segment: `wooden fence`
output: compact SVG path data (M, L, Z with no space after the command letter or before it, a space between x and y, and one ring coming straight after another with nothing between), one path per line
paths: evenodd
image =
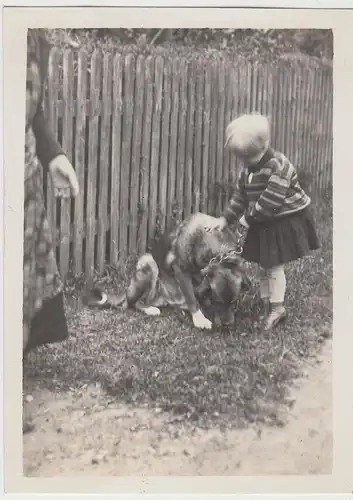
M224 206L236 177L238 166L234 158L223 148L225 129L230 120L241 113L255 111L267 114L271 120L274 146L288 155L294 164L312 174L312 188L319 193L332 186L332 103L333 95L332 70L324 68L312 68L282 63L276 66L219 61L210 63L196 58L190 61L179 58L128 56L95 53L89 57L83 52L61 51L55 49L51 52L47 97L45 109L52 127L75 167L82 188L77 200L54 200L51 183L47 182L47 203L62 276L66 277L69 272L91 276L95 269L101 273L107 263L116 265L129 254L145 252L149 237L169 226L176 219L198 210L218 215Z

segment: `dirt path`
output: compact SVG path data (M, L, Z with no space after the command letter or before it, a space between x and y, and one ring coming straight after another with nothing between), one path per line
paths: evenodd
M24 471L27 476L125 475L243 475L278 474L330 474L332 465L331 400L331 360L332 346L331 341L325 344L318 360L305 365L307 375L293 391L295 402L284 428L253 428L241 431L202 431L145 408L135 409L115 405L98 387L83 387L81 391L59 394L42 391L32 391L33 401L29 403L36 423L36 431L24 436Z

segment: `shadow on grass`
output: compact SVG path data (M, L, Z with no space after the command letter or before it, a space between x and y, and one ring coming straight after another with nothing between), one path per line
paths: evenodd
M144 403L175 413L201 427L216 425L223 427L242 427L252 423L266 423L270 425L282 425L278 410L280 405L289 405L288 388L300 374L300 361L314 355L325 338L331 335L332 309L332 207L323 203L314 211L322 245L320 251L287 266L287 289L286 304L289 315L287 322L267 339L258 332L255 325L258 309L257 293L247 294L238 310L236 327L228 331L200 332L193 328L189 316L177 310L164 310L158 318L147 318L133 311L96 311L82 308L75 297L68 302L68 318L72 335L66 343L39 348L28 357L25 369L31 382L53 390L63 390L92 382L100 382L107 392L119 401L138 405ZM249 266L256 287L255 269ZM109 274L104 281L109 285Z

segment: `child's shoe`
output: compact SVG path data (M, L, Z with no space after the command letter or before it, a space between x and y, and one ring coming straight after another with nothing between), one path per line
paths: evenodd
M286 319L287 315L286 311L283 305L277 306L273 306L272 304L271 310L269 314L266 318L264 322L263 329L264 332L267 333L271 331L280 323Z

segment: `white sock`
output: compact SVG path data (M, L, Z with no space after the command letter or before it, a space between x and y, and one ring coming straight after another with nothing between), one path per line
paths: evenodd
M260 268L259 273L259 280L260 296L263 301L269 300L270 296L270 291L269 280L266 269Z
M283 307L284 302L286 289L286 279L283 265L278 265L280 266L275 266L267 270L267 273L269 284L270 300L271 304L278 305L276 306Z

